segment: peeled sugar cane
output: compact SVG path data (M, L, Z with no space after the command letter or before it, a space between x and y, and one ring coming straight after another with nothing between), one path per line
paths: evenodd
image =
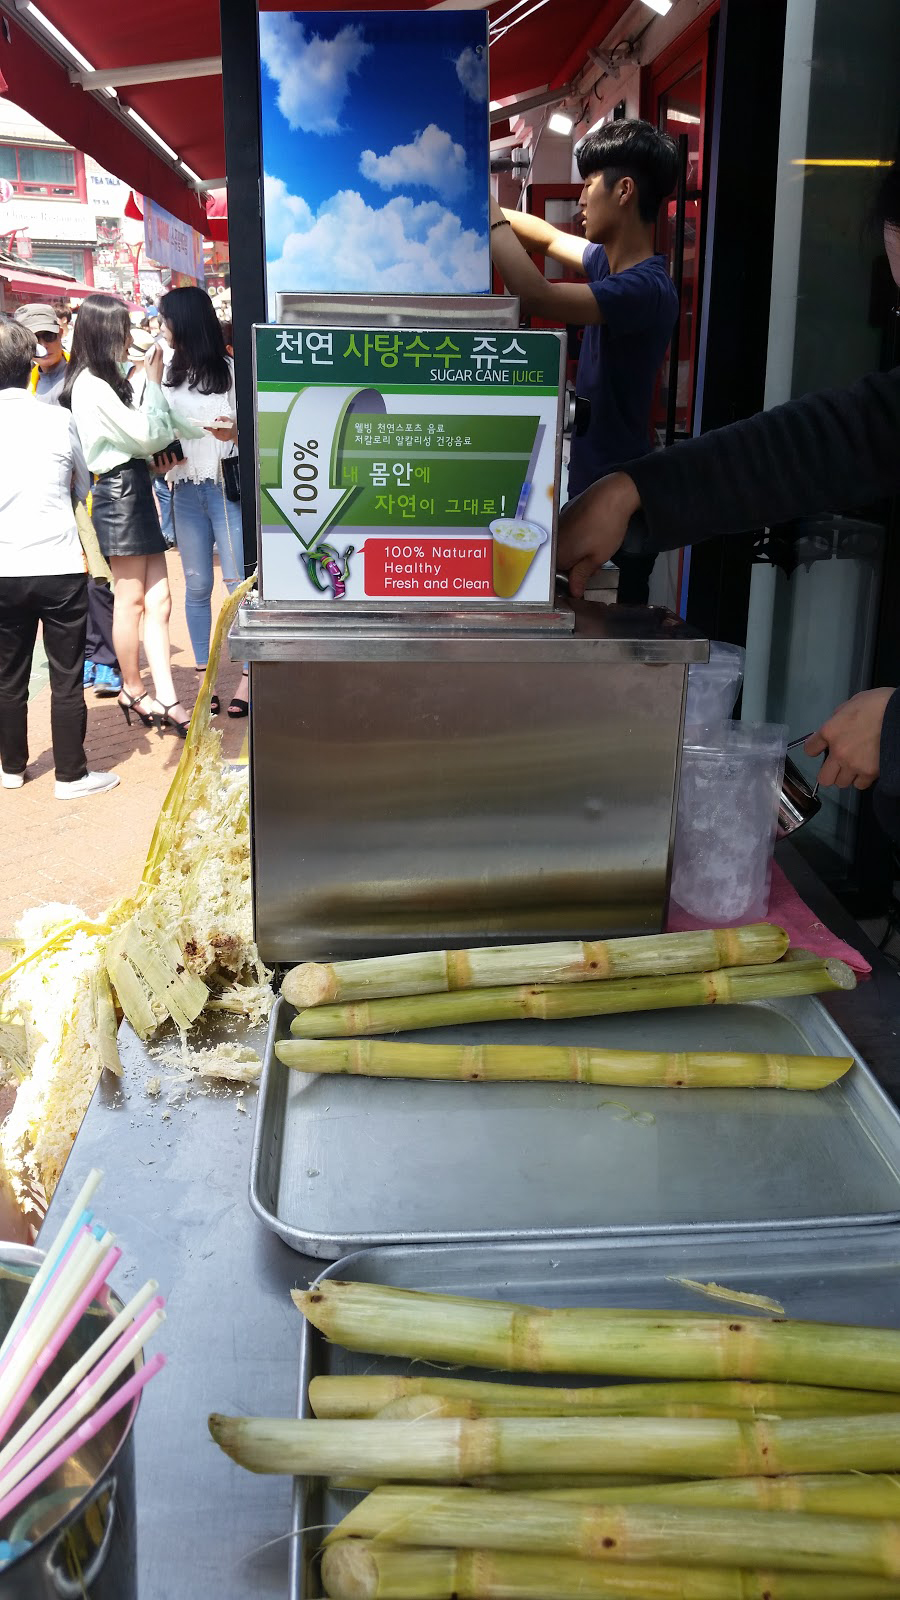
M657 1417L447 1419L407 1421L303 1420L212 1416L208 1424L215 1440L238 1464L256 1472L308 1476L355 1474L408 1483L458 1483L492 1474L521 1473L656 1473L706 1478L758 1476L824 1472L900 1472L900 1414L761 1421Z
M647 1564L599 1563L557 1556L535 1556L492 1551L396 1549L356 1538L329 1546L322 1559L322 1582L330 1600L549 1600L710 1600L896 1600L897 1586L891 1580L853 1576L851 1598L846 1574L772 1572L730 1568L668 1567Z
M342 1376L320 1375L310 1380L309 1402L317 1418L359 1418L385 1416L385 1408L410 1399L444 1400L467 1405L475 1416L506 1416L627 1415L739 1417L760 1414L768 1416L877 1413L900 1411L900 1393L824 1388L811 1385L720 1381L620 1384L565 1388L474 1381L445 1377ZM900 1507L900 1486L898 1482L898 1511Z
M817 1090L841 1078L852 1066L852 1058L717 1052L701 1053L649 1052L573 1047L504 1045L441 1045L374 1041L369 1039L291 1039L275 1042L275 1055L287 1066L308 1073L354 1074L390 1078L522 1081L560 1081L622 1087L699 1088L775 1088L793 1090Z
M900 1330L750 1317L532 1307L393 1288L381 1285L324 1279L308 1291L293 1291L291 1298L308 1320L332 1341L353 1350L510 1371L600 1374L652 1379L739 1379L900 1392Z
M291 969L284 977L281 993L298 1009L330 1002L435 993L521 983L568 984L579 981L705 971L748 964L769 964L779 961L788 949L788 934L777 926L763 923L744 927L584 942L578 941L425 952L347 961L331 964L305 963Z
M476 1022L535 1018L543 1020L752 1001L855 988L856 978L846 963L830 959L733 968L695 973L546 986L536 985L498 987L317 1006L300 1011L290 1024L293 1037L320 1039L374 1035Z
M326 1546L345 1538L373 1538L382 1545L504 1550L524 1554L553 1554L595 1561L751 1567L764 1555L767 1565L783 1571L845 1572L900 1580L900 1531L894 1522L758 1511L662 1506L590 1506L462 1488L384 1488L378 1489L352 1509L325 1541Z

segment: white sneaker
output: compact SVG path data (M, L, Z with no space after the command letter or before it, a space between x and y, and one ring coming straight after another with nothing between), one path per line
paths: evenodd
M19 789L24 786L25 778L24 774L14 774L5 772L0 767L0 782L3 788L10 789Z
M89 772L81 779L68 782L57 780L55 786L56 799L74 799L89 796L110 790L119 785L119 777L113 773Z

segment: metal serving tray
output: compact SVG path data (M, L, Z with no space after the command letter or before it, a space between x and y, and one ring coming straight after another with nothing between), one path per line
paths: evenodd
M296 1073L274 1057L275 1040L288 1036L293 1009L280 998L272 1014L258 1104L250 1183L251 1207L287 1243L304 1254L330 1259L368 1245L524 1240L640 1233L649 1229L817 1227L900 1220L900 1116L818 999L804 999L542 1023L536 1021L463 1027L403 1036L466 1042L553 1043L655 1050L739 1050L855 1056L855 1064L842 1081L820 1092L623 1090L567 1084L432 1083Z
M789 1317L900 1327L900 1234L893 1228L714 1233L676 1231L626 1239L556 1240L548 1244L441 1245L361 1251L329 1267L321 1276L550 1306L622 1306L712 1312L717 1304L669 1280L674 1274L771 1296L782 1303ZM324 1526L333 1525L360 1496L331 1490L319 1480L294 1481L290 1600L309 1600L320 1593L313 1564ZM301 1347L299 1416L310 1416L307 1394L310 1379L317 1374L404 1373L412 1369L410 1362L348 1352L329 1343L304 1321ZM553 1383L585 1383L585 1378L554 1375ZM486 1377L486 1373L461 1370L454 1375ZM516 1382L528 1381L526 1375L514 1374ZM491 1370L492 1380L504 1375Z

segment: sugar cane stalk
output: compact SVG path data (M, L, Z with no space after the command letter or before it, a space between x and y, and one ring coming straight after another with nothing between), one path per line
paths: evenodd
M374 1284L322 1279L308 1291L292 1291L294 1302L311 1323L334 1342L353 1350L510 1371L601 1374L650 1379L739 1379L900 1392L900 1331L737 1315L725 1316L562 1308L532 1308L505 1302L424 1293Z
M565 1388L471 1381L449 1377L335 1376L323 1375L312 1378L308 1391L310 1404L317 1418L373 1418L394 1402L413 1396L446 1398L467 1402L479 1416L539 1415L544 1416L586 1415L733 1416L762 1413L768 1416L874 1413L900 1410L900 1393L824 1388L814 1385L717 1381L628 1384Z
M299 1012L290 1025L293 1037L321 1039L374 1035L484 1021L531 1019L553 1020L561 1018L743 1002L855 988L856 980L850 968L840 961L830 959L692 973L553 986L527 985L467 990L336 1005L320 1005Z
M663 1504L768 1510L801 1511L805 1513L880 1519L900 1517L900 1479L888 1474L830 1473L797 1475L774 1478L754 1477L702 1481L610 1485L601 1487L568 1486L534 1491L540 1497L592 1504Z
M488 1475L515 1473L636 1473L713 1478L825 1472L890 1472L900 1470L900 1415L810 1418L781 1421L647 1417L438 1419L415 1421L361 1421L210 1417L210 1431L221 1448L247 1469L266 1473L323 1476L354 1474L413 1483L463 1482Z
M502 1550L524 1554L547 1554L603 1562L637 1562L749 1567L760 1564L782 1571L846 1572L891 1579L900 1578L900 1529L895 1522L743 1510L662 1506L591 1506L461 1488L402 1488L380 1488L352 1510L326 1539L326 1546L346 1538L374 1538L383 1545Z
M556 1600L847 1600L847 1573L780 1573L714 1566L629 1566L619 1562L581 1562L575 1558L556 1555L513 1555L505 1550L396 1550L359 1539L346 1539L326 1549L322 1559L322 1582L331 1600L548 1600L548 1594ZM890 1579L854 1577L854 1600L894 1600L898 1589Z
M507 1552L391 1549L363 1540L344 1540L327 1548L322 1559L322 1580L330 1600L547 1600L548 1595L557 1600L765 1600L848 1600L847 1574L795 1573L718 1568L672 1567L591 1562L556 1556L525 1556ZM896 1600L896 1585L890 1580L854 1576L852 1600Z
M281 994L298 1009L330 1002L433 993L524 983L572 983L577 981L681 973L778 962L788 949L788 936L782 928L766 923L735 928L583 942L573 941L426 952L345 961L331 964L305 963L291 969L284 977Z
M677 1088L775 1088L793 1090L817 1090L837 1080L851 1068L853 1058L717 1052L702 1053L650 1052L552 1046L425 1044L374 1041L370 1039L291 1039L276 1042L275 1055L287 1066L306 1073L354 1074L390 1078L576 1082L607 1086Z

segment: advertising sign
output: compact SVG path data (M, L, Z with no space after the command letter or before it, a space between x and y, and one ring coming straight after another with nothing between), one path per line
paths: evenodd
M488 16L484 9L448 9L340 12L296 11L263 4L259 17L265 239L270 318L274 319L277 292L333 292L465 294L490 292L489 187Z
M204 280L202 236L145 195L143 200L144 212L144 250L146 258L159 266L183 273L202 284Z
M42 241L92 244L97 240L96 218L88 205L72 201L56 201L17 196L4 203L0 221L0 234L27 228L33 239Z
M558 476L557 444L564 354L562 336L548 332L256 327L255 338L262 597L265 601L402 603L413 602L536 604L550 600Z

